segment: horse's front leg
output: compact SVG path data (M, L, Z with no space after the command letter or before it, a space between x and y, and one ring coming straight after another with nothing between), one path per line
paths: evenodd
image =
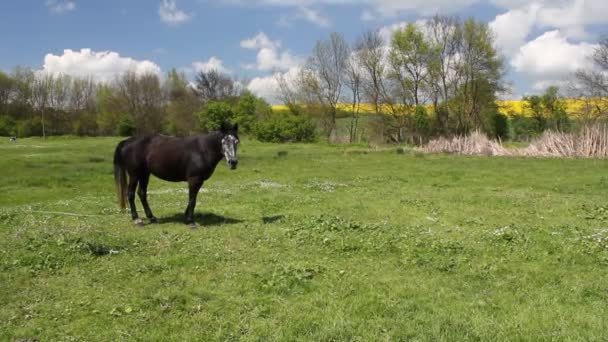
M143 221L139 218L135 204L135 192L140 178L136 175L130 175L129 179L129 183L127 189L128 200L132 217L136 225L143 225Z
M157 223L157 218L153 214L149 206L147 199L147 188L149 181L150 174L146 174L141 177L139 181L138 194L143 207L147 218L149 219L151 223Z
M196 205L196 201L198 193L203 183L202 179L199 177L192 177L188 179L189 193L189 198L188 205L185 212L185 223L190 225L193 228L198 227L194 221L194 210Z

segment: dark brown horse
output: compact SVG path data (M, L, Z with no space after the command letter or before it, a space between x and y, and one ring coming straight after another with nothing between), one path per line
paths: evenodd
M120 207L125 210L127 197L130 208L132 218L138 226L144 224L138 216L135 204L135 193L136 189L147 217L152 224L157 222L148 204L147 197L147 190L150 174L164 180L174 182L187 181L189 188L189 199L185 214L185 223L195 227L194 216L197 195L204 182L211 177L218 163L225 158L230 168L235 170L238 162L236 153L239 142L237 124L233 127L223 126L221 131L202 135L180 138L162 135L148 135L132 137L120 142L116 148L114 156L114 173ZM129 178L127 183L127 173Z

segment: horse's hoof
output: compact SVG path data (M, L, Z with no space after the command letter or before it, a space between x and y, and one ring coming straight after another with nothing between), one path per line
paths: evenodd
M189 227L193 230L194 230L198 229L198 225L194 222L193 223L189 223Z
M143 220L142 220L139 218L138 218L134 220L135 225L139 226L143 226L144 224Z
M151 224L155 224L158 223L158 219L156 217L153 217L149 218L149 220Z

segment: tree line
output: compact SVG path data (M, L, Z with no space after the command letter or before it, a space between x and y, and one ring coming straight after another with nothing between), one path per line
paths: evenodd
M498 110L496 104L496 94L504 90L504 63L494 46L494 38L488 25L472 18L464 21L457 17L436 16L422 24L410 23L395 30L387 43L379 30L366 31L349 45L340 33L332 33L328 39L318 41L296 80L289 81L282 79L279 83L290 83L291 87L280 87L284 102L298 102L309 108L315 108L323 121L322 130L329 138L335 131L341 103L348 103L350 107L349 114L351 118L348 128L350 141L356 138L362 103L371 104L374 122L383 139L396 142L410 141L431 135L464 134L474 129L481 129L491 133L495 131L493 120ZM427 109L426 104L432 104L432 116Z
M602 40L591 58L594 65L590 70L581 70L573 75L569 86L562 90L554 86L548 87L543 95L524 96L525 113L512 113L508 116L502 115L496 102L498 94L508 92L508 85L505 79L505 61L497 51L493 33L487 24L471 18L464 21L457 17L437 15L422 23L410 23L395 30L387 41L379 30L363 32L355 41L348 43L340 33L332 33L328 39L317 41L312 53L296 78L288 81L284 75L277 74L281 99L290 109L298 103L308 108L312 115L320 118L322 133L330 138L339 131L338 118L350 117L346 128L348 141L354 142L359 134L362 104L366 103L366 114L367 129L371 127L381 141L419 143L436 136L464 135L475 129L497 138L526 139L547 129L564 131L575 127L566 113L562 92L585 102L578 118L586 120L606 119L608 112L608 39Z
M497 138L526 139L546 129L567 130L573 127L558 88L550 86L543 95L524 96L526 115L511 113L508 117L500 113L496 96L507 89L504 60L496 50L493 33L487 25L472 18L465 20L452 16L437 15L423 23L410 23L395 29L388 38L379 30L366 31L350 43L338 32L316 42L305 64L300 67L296 77L288 78L284 73L275 73L279 100L288 107L286 111L273 111L268 103L245 89L242 82L229 75L213 70L199 72L191 83L183 73L173 69L164 76L127 72L106 83L97 82L91 77L74 77L18 67L10 74L0 72L0 135L39 136L68 134L83 135L125 135L153 132L183 135L216 129L224 120L239 123L244 132L265 141L313 141L318 134L332 141L353 142L363 140L421 143L435 136L463 135L473 130L479 130ZM592 56L593 68L575 73L567 92L585 103L580 117L589 120L605 119L608 112L608 39L603 39Z

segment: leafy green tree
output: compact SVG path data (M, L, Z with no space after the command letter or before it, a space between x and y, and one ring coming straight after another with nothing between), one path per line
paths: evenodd
M542 95L536 95L526 96L522 99L525 101L525 109L535 121L535 132L540 133L549 128L552 128L561 131L567 130L570 125L569 119L567 115L565 102L559 97L559 88L554 86L549 86Z
M194 114L200 107L200 102L193 90L189 86L186 77L184 73L179 73L176 69L172 69L168 74L164 86L165 94L167 101L166 110L167 114L167 122L168 130L171 134L180 136L187 135L194 130L196 121Z
M406 27L398 29L393 33L389 58L392 69L391 75L398 83L398 90L402 104L417 106L423 102L421 96L423 93L428 70L428 65L432 57L429 43L421 29L414 23L408 23Z
M121 103L122 99L116 95L114 89L107 85L100 85L96 91L97 115L97 123L100 134L107 135L121 134L119 127L123 111L126 106Z
M0 71L0 115L9 115L9 107L10 101L15 91L17 84L16 80L10 76Z
M272 112L272 108L264 99L256 97L254 94L249 91L244 91L240 97L234 109L234 115L235 113L234 121L239 124L239 130L244 133L248 133L252 132L254 126L257 121L269 116Z
M551 128L555 129L559 131L564 131L568 130L570 126L570 122L566 110L566 105L559 95L559 88L555 86L551 86L546 89L544 94L542 95L541 100L543 108L551 124Z
M203 110L197 113L198 119L199 117L200 127L205 131L212 131L219 130L225 122L226 123L233 122L234 120L235 114L231 105L228 103L221 101L211 101L205 106Z

